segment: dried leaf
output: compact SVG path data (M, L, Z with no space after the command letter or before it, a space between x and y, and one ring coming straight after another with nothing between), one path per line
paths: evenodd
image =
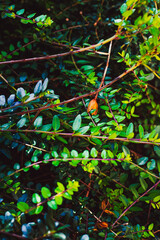
M108 223L104 222L97 222L96 225L96 227L100 229L104 228L108 228Z
M109 210L104 210L105 213L112 215L114 215L114 212L113 212Z
M106 201L105 199L104 199L101 204L101 209L104 210L105 210L107 206Z
M92 99L89 103L87 110L87 112L90 112L92 110L96 110L90 114L93 115L97 115L98 111L98 104L96 100L97 99Z

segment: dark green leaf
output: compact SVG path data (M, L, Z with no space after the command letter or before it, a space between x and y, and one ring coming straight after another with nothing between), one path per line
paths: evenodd
M56 114L53 118L52 124L54 131L57 131L60 127L60 121L58 116Z

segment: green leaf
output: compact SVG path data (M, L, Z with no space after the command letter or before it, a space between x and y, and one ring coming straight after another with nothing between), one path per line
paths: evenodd
M9 49L10 51L14 51L14 49L15 49L13 44L10 44Z
M32 202L36 204L41 202L41 198L39 194L35 193L32 195Z
M56 201L54 200L50 200L52 201L48 201L47 204L48 206L54 210L56 210L58 208L57 205Z
M72 150L71 152L71 156L74 158L78 157L78 152L76 150Z
M123 15L126 19L127 18L133 14L135 10L136 9L130 9L130 10L123 12L122 16Z
M88 150L84 150L82 154L82 157L87 159L88 157L89 159L89 151Z
M48 85L48 78L45 78L45 79L42 86L42 92L46 90Z
M44 198L48 198L52 195L51 194L50 190L46 187L42 187L41 189L41 193Z
M59 233L55 233L54 235L54 239L62 240L66 240L66 235L64 233L60 232Z
M110 112L106 111L105 110L105 114L108 116L106 117L113 118L113 116Z
M92 148L90 153L93 158L97 157L98 153L98 152L94 147Z
M37 13L33 13L29 15L28 14L27 18L31 18L35 16L36 14Z
M123 14L127 9L127 4L125 3L123 4L122 4L120 8L120 12Z
M127 138L130 139L132 139L134 137L134 133L132 132L133 133L128 134Z
M65 188L64 185L62 183L58 182L57 183L58 187L61 193L62 192L66 189Z
M142 125L139 125L139 134L141 139L143 139L144 135L144 130Z
M21 99L26 95L25 90L21 87L17 89L16 94L19 99Z
M109 150L107 150L108 155L110 158L114 158L114 157L113 153Z
M63 201L63 198L60 196L55 196L55 201L57 205L61 205Z
M45 153L43 157L44 160L46 160L50 159L50 153Z
M57 136L56 134L56 138L60 141L66 144L68 144L67 140L60 136Z
M94 159L96 160L92 160L91 162L93 166L97 166L98 164L98 160Z
M90 127L88 126L83 126L85 127L81 127L78 131L78 133L83 134L84 134L88 131Z
M148 157L141 157L143 158L139 158L137 161L137 164L141 166L141 165L145 165L147 163L148 159Z
M74 132L75 131L79 130L79 129L81 126L81 115L80 114L78 115L77 116L74 121L72 127Z
M107 157L107 153L105 149L101 152L101 157L104 159L108 158Z
M37 206L35 210L35 214L37 214L37 215L41 213L43 209L43 206Z
M83 69L85 71L93 70L95 68L93 66L89 65L84 65L80 68Z
M152 231L151 230L153 229L154 225L152 222L148 227L148 230Z
M28 210L30 208L28 204L24 202L19 202L17 203L17 207L20 211L24 212Z
M41 131L50 131L52 128L52 124L45 124L47 125L43 125L41 129Z
M111 136L110 134L108 138L111 139L115 139L117 137L117 133L115 132L111 134Z
M118 122L119 123L123 121L126 117L124 116L115 115L115 118Z
M128 127L127 126L126 134L127 138L129 134L133 132L133 126L134 128L133 123L130 123Z
M146 192L148 185L144 179L145 178L140 177L140 179L139 177L140 183L142 187Z
M125 156L130 155L130 151L127 147L123 145L122 147L123 153L124 151Z
M27 119L25 118L21 118L17 123L17 127L19 128L23 128L21 127L25 126L26 122Z
M17 11L16 14L18 15L22 15L24 13L25 9L21 9Z
M147 167L150 171L151 170L155 169L156 165L156 163L154 159L150 159L152 160L147 163Z
M41 127L42 125L43 117L41 116L39 116L35 119L34 124L35 128Z
M63 197L67 199L72 200L72 196L67 192L66 191L63 195Z
M154 150L159 157L160 157L160 147L158 146L154 146Z
M57 131L60 127L60 121L58 116L56 114L53 118L52 124L54 131Z
M158 172L160 173L160 160L158 160L157 163Z
M34 89L34 94L37 95L42 91L42 80L39 80L35 86Z

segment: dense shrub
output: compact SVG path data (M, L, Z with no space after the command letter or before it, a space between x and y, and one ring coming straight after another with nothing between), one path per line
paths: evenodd
M160 180L160 130L159 119L160 115L159 90L160 68L159 64L160 56L160 30L159 1L147 0L108 1L104 0L92 1L88 0L68 1L15 1L14 5L9 1L2 1L0 6L1 18L0 86L1 90L0 101L0 146L0 186L1 190L0 199L0 239L79 239L83 240L94 239L158 239L159 234Z

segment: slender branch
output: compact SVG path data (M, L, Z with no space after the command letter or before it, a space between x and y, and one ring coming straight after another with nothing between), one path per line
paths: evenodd
M85 52L86 51L96 48L96 47L105 45L107 43L113 41L111 40L119 39L117 35L115 35L107 39L102 42L95 44L85 48L80 48L82 49L67 52L58 54L50 55L45 56L37 57L22 59L15 60L5 61L0 62L0 65L9 64L20 63L33 61L37 61L54 58L61 57L74 54L77 53Z
M140 60L138 63L133 66L132 67L121 74L109 83L108 83L102 87L98 89L93 92L87 93L77 97L72 98L56 104L52 104L48 106L44 106L36 109L14 113L6 115L0 116L0 118L9 117L15 115L22 115L24 114L36 112L38 110L43 110L56 107L62 105L75 101L76 101L83 98L94 95L95 94L110 86L126 75L130 72L138 67L141 63ZM7 109L1 109L1 112L3 112ZM17 104L16 107L18 106Z
M74 133L57 132L53 132L38 130L35 129L31 130L23 129L25 130L15 129L6 129L4 130L0 129L0 131L1 133L6 132L22 132L39 133L43 133L51 135L58 135L68 137L76 137L89 138L93 138L105 140L115 141L129 142L141 144L156 145L160 146L160 142L158 142L150 141L146 139L146 141L141 141L141 139L137 139L133 138L129 139L128 138L116 137L112 139L109 138L111 137L101 136L91 135L76 133L72 132Z
M105 69L103 75L100 86L99 85L99 89L103 86L106 74L108 69L110 57L112 44L112 42L111 40L109 47L108 56ZM99 91L98 93L97 91L95 98L96 99L97 99Z
M125 213L133 206L144 196L154 188L160 183L160 180L156 183L144 193L133 202L130 206L126 208L123 212L116 220L112 225L112 229L114 227L116 223L120 220Z
M8 236L14 238L18 239L22 239L27 240L28 238L18 235L14 233L5 232L2 230L0 230L0 234Z

